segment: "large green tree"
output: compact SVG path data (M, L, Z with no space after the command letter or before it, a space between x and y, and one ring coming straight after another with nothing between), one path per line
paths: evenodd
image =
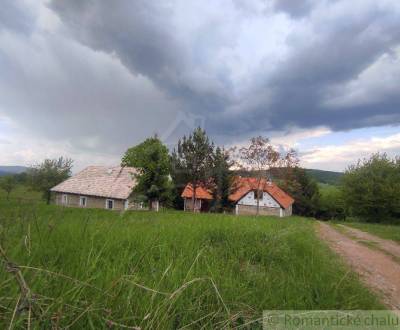
M122 158L121 166L128 166L136 168L138 172L136 176L137 184L134 191L144 196L151 206L153 201L161 201L165 203L168 203L170 199L172 184L170 178L170 160L167 148L156 135L135 146L128 149Z
M179 140L177 148L173 153L171 158L173 162L174 176L191 184L194 192L192 198L192 209L195 210L196 188L201 184L206 186L209 182L212 175L213 163L213 157L214 145L209 139L206 133L202 128L198 127L187 137L185 136Z
M308 175L304 169L298 167L294 167L290 172L290 176L280 181L280 185L282 189L288 193L293 197L295 201L293 205L293 213L298 215L305 216L315 217L319 209L320 199L320 195L319 188L317 182Z
M369 222L380 222L396 218L400 218L400 158L392 159L385 154L378 153L373 155L368 159L359 160L357 164L350 166L346 171L342 179L342 185L343 197L350 215L358 217Z
M12 175L6 175L8 176L1 177L0 180L0 188L4 190L6 192L7 196L7 200L9 200L10 193L14 190L17 184L17 182L16 178Z
M49 203L51 198L51 194L50 190L51 188L65 180L71 176L71 171L73 163L73 160L68 158L59 157L58 159L46 159L40 164L36 166L32 167L28 170L28 180L31 187L34 190L42 192L44 199Z
M212 173L213 181L213 198L214 196L213 207L214 211L221 212L225 211L230 209L232 203L229 200L229 195L233 192L234 186L234 174L231 170L231 168L234 164L230 157L229 152L223 149L224 148L217 147L214 154L213 159L213 169Z

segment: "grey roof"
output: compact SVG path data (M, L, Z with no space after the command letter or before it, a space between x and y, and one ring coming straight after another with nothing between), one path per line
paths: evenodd
M131 167L123 167L89 166L80 172L52 188L51 191L54 192L70 193L83 195L87 195L120 199L127 199L136 183L134 176L136 170Z

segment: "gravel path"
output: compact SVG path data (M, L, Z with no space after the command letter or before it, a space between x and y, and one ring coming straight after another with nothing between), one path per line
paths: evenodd
M400 309L400 263L396 262L393 258L385 253L369 247L361 243L334 229L330 226L324 223L320 222L318 227L318 231L321 238L353 268L360 276L363 282L381 297L383 303L391 309ZM359 237L368 241L373 239L381 246L390 249L390 254L396 252L390 244L395 242L383 240L372 235L361 232L362 234L353 232L355 237ZM366 237L364 234L368 235L368 240Z

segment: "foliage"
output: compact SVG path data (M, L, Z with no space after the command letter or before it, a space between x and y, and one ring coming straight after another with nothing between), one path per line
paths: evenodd
M19 173L13 175L14 178L17 184L21 184L25 185L28 184L29 180L29 177L27 171Z
M312 217L316 216L319 208L320 198L319 188L317 183L311 178L309 176L304 169L297 167L293 169L292 174L289 178L280 182L280 187L295 199L295 203L293 205L293 213L299 215Z
M0 178L0 188L4 190L7 194L7 199L8 201L11 192L16 188L17 182L14 176L13 175L9 175Z
M30 314L22 308L13 314L20 292L11 272L0 271L0 328L14 328L49 329L54 328L91 329L140 327L144 329L203 328L237 328L249 321L255 329L264 309L378 309L382 308L374 295L370 293L333 253L315 235L313 222L299 217L282 220L268 217L239 217L217 214L195 214L180 212L127 212L121 214L105 210L64 208L53 205L10 203L0 199L1 221L0 242L12 262L20 267L27 285L35 296L33 303L39 314Z
M350 214L368 222L378 222L387 221L396 218L400 218L400 159L391 159L385 154L378 153L373 155L368 159L359 160L357 164L350 166L345 173L342 180L342 189L345 203L348 209Z
M331 220L335 219L340 220L344 220L346 217L345 206L342 191L336 186L325 184L320 184L320 196L319 207L317 213L317 218L327 220Z
M46 159L40 164L31 168L28 170L29 184L33 190L42 192L44 199L49 203L51 198L51 194L50 189L65 180L71 176L71 171L73 163L73 160L68 158L59 157L58 159Z
M189 173L184 167L184 166L181 162L180 158L178 155L176 150L174 149L170 157L171 165L171 175L174 185L172 195L173 193L173 207L176 209L183 209L184 205L183 199L182 199L181 195L185 187L190 180Z
M314 169L305 169L308 175L319 183L327 184L332 185L339 185L342 177L344 173L342 172L338 172L322 170Z
M213 163L213 171L212 175L213 179L213 205L212 209L215 211L220 212L226 211L231 209L232 204L229 200L229 196L233 191L234 187L233 183L234 179L234 174L231 170L233 163L230 159L229 153L223 149L217 147L214 154Z
M137 184L135 188L135 192L146 197L148 201L159 200L166 204L170 203L170 200L172 185L169 175L170 175L170 160L167 147L156 136L147 139L143 142L127 150L122 159L122 166L128 166L136 168L138 170L137 179Z
M189 137L184 136L178 143L177 150L174 150L172 155L173 169L175 171L174 176L181 180L185 179L192 185L194 192L192 199L192 206L194 211L195 205L194 200L196 199L195 192L196 194L196 189L200 184L207 186L210 182L210 178L212 174L214 145L210 141L204 130L199 127L198 126Z

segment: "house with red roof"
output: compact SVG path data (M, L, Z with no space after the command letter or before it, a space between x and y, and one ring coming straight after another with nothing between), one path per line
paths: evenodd
M257 213L257 199L259 204L259 215L271 215L283 217L292 215L292 206L295 200L274 183L268 180L249 177L237 177L234 181L231 194L228 199L235 205L235 214L240 215L253 215ZM208 211L210 205L213 199L212 191L203 185L199 185L196 189L195 211ZM185 188L181 195L184 200L184 210L192 210L192 203L193 191L192 187L189 183Z
M204 212L208 211L210 207L211 203L213 199L212 191L203 185L199 185L195 191L195 211L200 212L198 211ZM189 182L186 186L181 195L184 200L184 210L193 210L193 187Z

